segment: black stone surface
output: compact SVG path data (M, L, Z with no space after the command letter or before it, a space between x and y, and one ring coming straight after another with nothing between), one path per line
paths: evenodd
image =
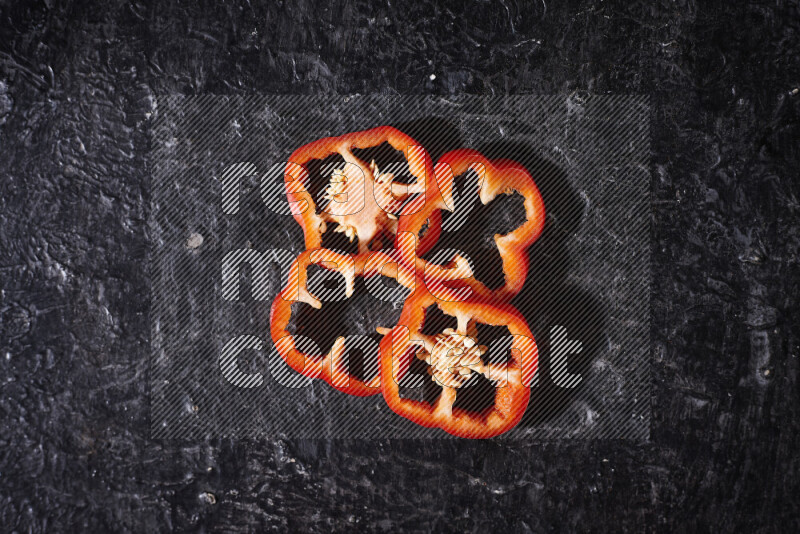
M797 2L526 2L423 3L379 2L271 2L103 3L0 2L0 530L4 532L115 531L497 531L643 531L796 532L800 527L797 503L800 423L798 403L800 203L800 15ZM153 442L148 439L148 292L146 224L149 189L146 165L148 114L156 94L314 93L485 94L562 93L648 93L653 107L653 415L650 442L566 441L521 444L450 441L263 441Z

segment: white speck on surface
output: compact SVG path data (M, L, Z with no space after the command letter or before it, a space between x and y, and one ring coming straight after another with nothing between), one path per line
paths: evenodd
M597 419L598 413L595 411L591 409L587 409L586 414L586 421L588 425L592 425L594 424L596 419Z
M199 248L203 243L204 239L202 235L194 231L187 240L186 245L188 248L193 249Z

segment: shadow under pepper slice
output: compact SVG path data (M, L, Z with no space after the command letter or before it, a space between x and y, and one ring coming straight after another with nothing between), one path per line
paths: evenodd
M384 337L380 345L381 390L388 405L395 413L425 427L437 427L455 436L477 439L497 436L513 428L521 419L527 407L530 396L530 384L537 370L538 352L535 341L523 316L513 306L476 299L463 302L452 302L437 300L418 279L414 294L407 299L398 324L392 330L383 330ZM427 363L433 380L443 388L435 403L401 398L399 382L408 370L415 355ZM481 357L486 348L477 344L475 322L495 326L506 326L513 337L509 360L504 363L485 363ZM479 412L454 407L459 388L468 380L472 373L479 373L497 384L493 405ZM442 312L457 319L457 330L447 329L437 336L422 335L426 310L433 305L438 305Z
M290 157L285 170L286 191L293 215L304 230L306 250L322 247L322 234L327 231L329 223L338 225L334 230L345 234L351 241L358 239L358 255L366 255L374 237L382 233L397 235L398 231L411 232L418 237L425 222L430 226L419 241L418 254L424 254L435 244L441 232L441 208L446 207L437 186L430 157L420 143L393 127L383 126L367 130L316 140L297 149ZM393 174L380 171L374 161L368 164L355 156L353 150L377 147L387 142L394 149L403 153L411 175L417 180L411 184L395 183ZM322 160L338 153L345 161L344 169L334 169L324 195L327 202L324 210L318 212L317 206L308 190L310 184L306 164L312 160Z
M455 177L472 170L478 174L479 184L477 193L482 204L487 205L500 193L511 194L515 191L523 195L526 219L522 225L505 235L495 234L494 239L502 261L502 267L505 277L505 285L495 290L490 290L480 281L472 277L464 281L480 297L507 301L518 294L524 284L529 266L527 248L539 238L545 225L545 206L541 195L534 181L525 167L517 162L506 159L489 160L478 151L469 149L458 149L445 154L440 158L435 167L436 181L444 198L450 206L454 206L452 199L452 190Z

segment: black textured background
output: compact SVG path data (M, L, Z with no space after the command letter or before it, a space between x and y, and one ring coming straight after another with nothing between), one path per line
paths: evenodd
M465 4L334 2L327 8L309 3L201 2L174 3L0 2L0 388L0 531L306 530L513 531L696 531L797 532L798 456L799 253L800 25L797 2L776 1L734 5L728 2L477 2ZM145 163L148 113L157 94L314 93L485 94L560 93L647 93L653 108L653 415L650 442L564 441L538 443L270 441L153 442L148 440L148 279L145 264L149 180Z

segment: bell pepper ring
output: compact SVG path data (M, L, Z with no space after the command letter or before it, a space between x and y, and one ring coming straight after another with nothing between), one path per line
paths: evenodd
M477 193L482 204L487 205L501 193L511 194L515 191L523 195L526 220L521 226L504 235L496 234L494 238L502 263L502 268L505 278L504 285L492 291L486 285L473 277L467 278L469 287L480 297L508 301L519 293L524 284L529 266L528 247L536 241L543 231L545 223L545 208L543 199L535 183L527 169L519 163L508 159L498 159L490 160L478 151L469 149L459 149L444 154L435 166L436 182L450 211L454 210L452 191L455 177L472 170L478 174L479 184Z
M290 367L305 376L322 379L336 389L344 393L355 396L371 396L380 392L380 374L366 382L352 375L342 362L346 351L344 336L337 337L331 349L324 355L312 355L302 352L296 345L294 336L287 329L292 314L291 305L295 302L303 302L317 309L322 309L322 302L308 290L308 267L313 264L339 273L344 277L346 284L345 293L348 298L353 294L355 277L360 274L367 276L380 275L395 278L402 284L409 284L412 291L415 280L412 272L395 260L394 255L379 251L372 252L366 259L357 263L353 256L326 249L319 248L302 252L290 267L287 285L276 297L272 304L270 316L270 333L277 351Z
M366 255L374 238L383 233L396 237L398 231L411 232L418 236L425 222L429 223L428 230L419 242L418 254L424 254L435 244L441 234L441 216L440 209L447 206L437 187L432 162L425 149L414 139L393 127L383 126L372 129L319 139L297 149L289 158L284 175L287 196L293 216L303 228L306 250L322 247L322 234L327 231L329 224L336 224L334 231L343 233L352 241L358 239L358 253ZM393 174L380 171L374 161L368 164L355 156L352 150L376 147L384 143L403 153L410 173L417 181L407 184L395 183ZM310 183L306 164L313 160L322 160L337 153L345 162L344 168L333 169L323 199L327 202L320 212L308 190Z
M524 317L512 305L477 299L461 302L440 301L428 291L419 279L414 294L407 299L398 324L390 330L383 330L384 337L380 345L381 390L386 403L395 413L424 427L437 427L452 435L465 438L482 439L498 436L516 426L524 414L530 398L530 385L538 367L538 348ZM434 403L400 397L400 380L407 372L415 355L427 363L433 380L442 387L442 392ZM454 407L459 389L474 373L479 373L496 383L494 404L479 412ZM508 361L504 363L484 363L481 357L487 348L477 344L477 323L506 327L513 338ZM445 330L435 337L422 334L426 310L435 303L444 313L457 318L457 328Z

